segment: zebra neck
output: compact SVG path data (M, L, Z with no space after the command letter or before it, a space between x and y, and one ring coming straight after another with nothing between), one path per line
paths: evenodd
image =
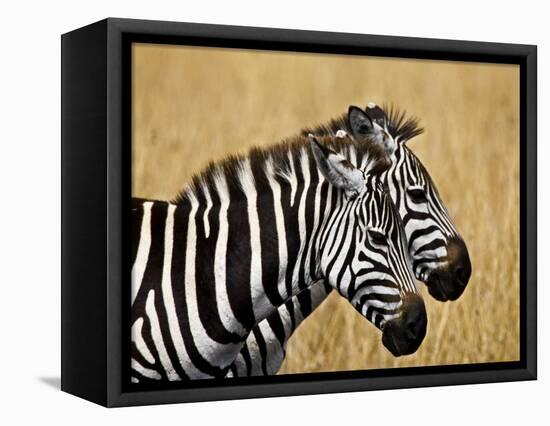
M289 337L307 317L320 305L324 302L332 290L332 288L325 280L321 280L314 283L309 287L296 295L286 302L285 306L279 309L279 313L285 328L287 338L291 338Z
M249 162L243 161L236 183L220 174L212 184L198 186L179 207L188 215L190 239L194 253L188 249L189 256L195 257L195 280L202 296L209 295L211 304L203 303L209 317L218 317L226 330L245 337L253 326L273 313L290 298L309 286L319 278L319 244L320 230L330 214L330 203L326 203L330 192L329 185L317 174L317 169L311 170L311 160L306 152L291 158L289 170L281 177L270 168L269 160L261 167L252 168Z

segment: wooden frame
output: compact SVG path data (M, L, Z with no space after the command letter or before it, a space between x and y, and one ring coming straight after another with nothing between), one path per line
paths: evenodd
M537 55L536 46L379 36L119 19L110 18L66 34L62 38L62 390L106 406L118 406L320 393L536 379L536 292L537 278L536 213L536 177ZM130 45L137 41L146 42L296 51L520 64L520 203L520 362L425 367L236 379L230 384L214 380L195 382L166 390L132 391L125 386L122 364L127 350L123 342L129 332L124 328L126 289L123 283L130 278L126 260L127 222L125 214L130 197Z

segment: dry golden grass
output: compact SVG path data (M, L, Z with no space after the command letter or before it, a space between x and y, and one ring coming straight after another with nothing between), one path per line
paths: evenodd
M367 102L394 103L418 116L427 132L409 143L433 177L454 221L467 243L473 266L473 273L468 288L458 301L444 304L435 301L424 291L429 319L427 336L420 349L413 355L396 359L382 346L379 332L340 297L333 294L297 331L289 343L288 355L281 373L324 371L517 360L519 356L519 70L516 66L373 58L140 45L133 48L133 196L170 200L194 174L210 160L223 158L226 154L246 150L253 145L271 144L296 133L303 127L325 121L346 111L349 104L364 106Z

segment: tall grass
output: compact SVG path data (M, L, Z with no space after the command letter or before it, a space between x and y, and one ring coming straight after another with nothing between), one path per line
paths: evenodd
M133 196L171 200L193 174L211 160L219 159L230 153L245 151L253 145L271 144L300 130L345 112L350 104L363 106L369 101L394 104L409 111L419 118L426 132L409 143L430 172L450 213L468 245L474 273L464 294L457 302L437 303L424 291L429 320L425 341L414 355L395 359L382 345L379 332L350 306L346 300L334 294L299 328L291 340L281 373L346 370L407 366L471 363L519 359L519 71L517 66L393 59L141 45L133 47Z

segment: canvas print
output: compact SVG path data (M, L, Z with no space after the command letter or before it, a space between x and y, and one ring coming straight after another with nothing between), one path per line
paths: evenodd
M519 83L519 66L513 65L137 43L131 45L131 106L132 194L130 218L131 271L128 367L130 383L160 385L202 379L232 380L237 377L268 376L422 366L488 363L519 360Z

